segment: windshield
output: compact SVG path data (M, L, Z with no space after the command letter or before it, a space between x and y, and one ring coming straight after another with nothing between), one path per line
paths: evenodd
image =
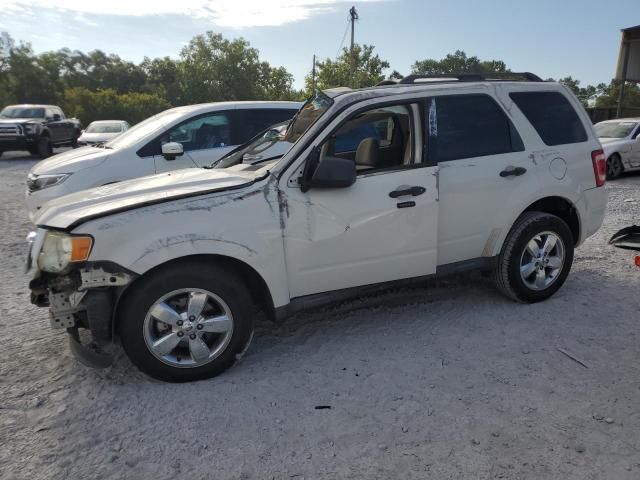
M596 133L599 138L624 138L631 134L632 130L639 124L636 122L607 122L605 123L600 123L595 125L595 129Z
M110 148L125 148L134 145L158 131L175 120L184 117L184 112L180 109L171 109L160 113L141 122L132 127L121 135L106 143L103 147Z
M274 125L224 157L210 167L225 168L242 163L256 163L283 157L299 139L327 110L332 105L333 100L321 91L317 91L298 111L291 121Z
M5 118L45 118L45 109L36 107L5 107L0 113L0 117Z
M122 125L119 123L91 123L84 132L89 133L120 133L122 130Z

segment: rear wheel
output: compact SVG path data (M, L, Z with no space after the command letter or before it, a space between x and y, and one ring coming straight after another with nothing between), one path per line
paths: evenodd
M607 160L606 169L606 173L607 179L612 180L617 178L623 173L624 169L619 154L613 153Z
M47 137L41 137L38 142L37 149L36 148L37 155L41 158L47 158L53 154L53 148L50 139Z
M173 382L183 382L208 378L218 375L231 366L247 348L253 334L253 309L251 296L243 283L233 272L218 266L192 262L173 265L139 280L125 300L119 312L119 322L118 329L124 349L131 360L139 369L156 379Z
M531 303L545 300L554 294L564 283L572 265L574 250L573 236L567 224L557 216L540 212L526 212L518 220L512 228L505 242L494 273L496 285L505 295L517 301Z

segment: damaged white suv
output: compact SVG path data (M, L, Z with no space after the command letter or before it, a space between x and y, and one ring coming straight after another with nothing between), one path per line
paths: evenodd
M257 309L278 320L301 309L426 277L471 269L492 271L498 288L514 301L535 302L548 298L564 284L572 264L574 248L599 229L606 209L605 158L587 116L577 99L561 84L542 82L532 74L513 75L510 80L487 79L474 75L450 75L445 78L406 77L398 83L353 91L346 89L318 92L302 107L288 127L273 129L222 159L213 169L189 169L123 182L64 197L47 204L35 219L39 229L31 235L32 302L50 308L52 328L68 329L73 350L85 363L107 366L112 343L118 341L136 366L156 379L186 381L211 377L227 369L246 349L252 337Z

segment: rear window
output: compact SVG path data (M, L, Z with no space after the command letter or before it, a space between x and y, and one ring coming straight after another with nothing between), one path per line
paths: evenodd
M565 96L558 92L511 92L510 96L535 129L545 144L550 146L583 142L589 139L582 123L575 110Z
M523 150L522 141L505 114L492 98L486 95L478 95L471 94L453 96L435 97L435 110L437 121L436 132L431 131L430 152L430 157L439 162L508 153ZM434 107L432 103L431 112L432 117Z

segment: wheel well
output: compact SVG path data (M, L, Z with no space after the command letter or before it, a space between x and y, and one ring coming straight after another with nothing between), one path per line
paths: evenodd
M535 202L525 209L525 211L534 211L543 212L555 215L565 221L571 230L574 241L574 245L578 243L580 238L580 223L577 211L571 202L564 198L560 197L546 197Z
M169 268L176 264L186 261L195 261L199 266L207 263L224 266L238 273L241 278L245 283L254 301L270 320L275 320L275 310L272 297L266 283L262 277L257 271L247 264L234 258L221 255L210 254L212 255L191 255L177 258L159 265L146 272L127 286L118 299L116 307L114 311L116 315L119 306L124 298L141 279L162 269Z

